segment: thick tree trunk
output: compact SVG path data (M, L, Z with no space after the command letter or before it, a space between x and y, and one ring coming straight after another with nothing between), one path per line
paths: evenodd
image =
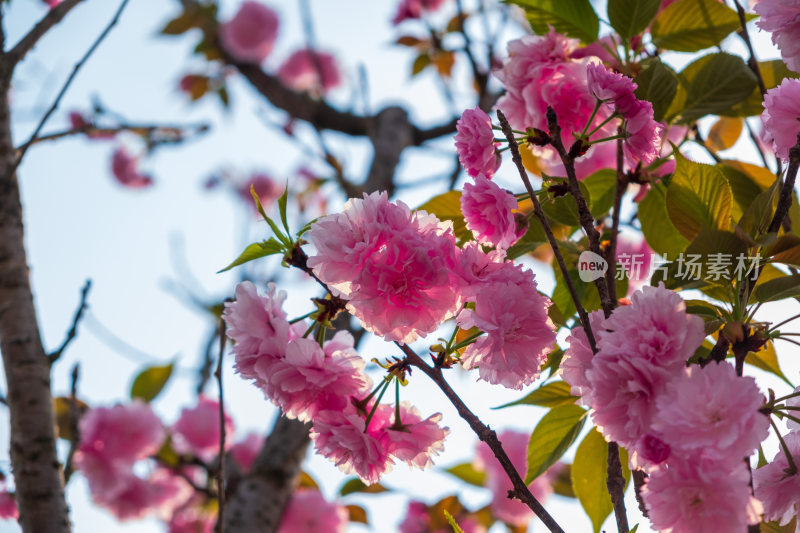
M8 99L11 69L4 57L0 56L0 343L7 384L7 398L11 421L10 452L22 529L27 533L61 533L71 531L56 450L56 442L50 385L50 366L42 344L31 290L24 246L24 230L19 188L16 175L13 170L15 153L10 130L10 113Z

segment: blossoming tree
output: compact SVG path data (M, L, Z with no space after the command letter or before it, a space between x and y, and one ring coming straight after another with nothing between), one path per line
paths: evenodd
M281 129L287 137L306 143L296 124L308 123L331 178L307 170L286 186L261 173L233 187L254 207L267 233L223 270L243 269L274 255L320 289L300 316L289 316L286 303L296 288L260 279L239 282L228 300L211 308L219 323L216 397L201 394L169 425L150 405L170 378L173 365L147 368L134 379L130 400L110 406L79 401L74 384L70 397L52 398L48 376L77 330L85 300L63 345L47 357L41 343L27 272L16 169L30 147L43 139L80 134L99 141L131 130L151 148L182 140L206 126L108 124L108 113L72 114L67 132L40 134L74 75L122 14L126 1L74 71L28 141L14 144L9 126L8 91L16 65L80 0L57 1L34 28L0 56L0 176L3 186L0 232L0 338L7 382L13 480L0 493L0 517L18 520L24 531L70 531L63 486L77 473L87 479L93 501L122 521L158 515L170 531L344 532L350 522L368 522L364 508L327 500L301 464L308 445L350 477L339 493L387 491L380 479L396 464L427 470L446 448L452 421L407 393L409 381L429 379L477 437L475 460L446 470L462 482L491 489L491 503L479 509L453 495L435 502L410 500L400 532L522 530L534 523L556 533L568 527L543 504L552 492L577 500L597 532L611 513L619 533L647 528L668 532L793 531L799 526L800 393L782 371L776 346L792 348L794 315L766 321L757 313L800 294L800 207L794 189L800 161L800 5L791 0L762 0L753 6L709 0L609 0L602 11L587 0L513 0L501 5L441 0L400 0L395 12L396 44L414 52L412 72L437 76L452 102L455 82L469 86L470 102L453 120L422 128L398 105L372 113L344 109L329 97L344 78L335 56L316 47L311 9L301 2L306 43L275 68L262 66L273 53L281 26L280 16L266 3L245 0L230 17L220 17L216 1L183 0L162 33L192 37L203 67L183 76L179 87L193 100L215 95L227 106L229 78L240 75L272 106L285 114ZM412 208L398 196L397 168L407 148L425 146L444 137L456 170L439 181L444 191ZM537 406L546 413L526 431L496 431L473 411L487 399L462 396L450 383L459 371L491 385L526 393L511 405ZM221 377L227 342L242 386L255 387L282 412L270 435L234 436L235 412L226 412ZM372 148L369 170L360 180L349 176L325 132L366 138ZM138 169L139 158L120 147L112 155L111 172L122 187L145 188L154 180ZM751 37L754 31L769 31L782 59L759 62ZM388 343L389 358L370 358L360 342L365 338ZM749 374L752 367L785 381L786 390L774 391ZM552 268L555 286L545 295L532 269ZM348 197L340 211L325 212L327 190ZM778 452L770 461L761 446L768 438L778 441ZM727 151L736 145L753 153L753 162ZM625 491L632 492L640 510L626 508ZM744 56L722 50L741 40ZM66 455L57 453L57 438L69 443ZM516 20L518 35L507 36L509 19ZM680 53L695 53L683 68Z

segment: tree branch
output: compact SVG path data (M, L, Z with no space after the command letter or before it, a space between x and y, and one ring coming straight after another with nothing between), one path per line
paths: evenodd
M87 300L88 293L91 287L91 280L87 279L81 292L80 302L73 319L71 327L68 331L65 339L60 347L54 352L48 355L48 358L51 365L56 362L77 334L77 328L79 323L86 308L88 307Z
M533 495L506 454L495 432L484 424L480 420L464 403L458 395L449 385L445 379L439 367L432 367L426 363L412 350L407 345L395 343L404 352L410 365L418 368L430 378L440 389L457 410L461 418L465 420L480 439L488 445L502 466L511 481L514 489L509 493L529 507L551 532L563 532L560 526Z
M224 533L225 529L225 470L226 456L225 452L226 438L226 425L224 405L222 370L226 342L225 327L225 321L220 317L219 324L219 351L216 369L214 374L217 380L219 401L219 416L220 432L218 462L216 474L217 486L218 518L215 531L218 533Z
M18 167L31 145L35 143L38 136L47 121L52 114L58 107L61 100L79 71L95 51L117 23L121 15L129 0L123 0L110 22L106 26L83 56L76 64L52 104L38 124L28 141L23 144L18 151L15 161L11 168L12 172Z
M11 49L5 55L5 59L8 63L8 67L12 70L27 54L48 31L57 24L76 6L84 0L65 0L53 8Z

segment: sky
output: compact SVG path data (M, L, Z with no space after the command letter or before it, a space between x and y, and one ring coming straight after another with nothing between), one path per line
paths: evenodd
M91 110L93 98L135 123L211 124L211 133L178 146L161 148L143 161L142 168L153 175L156 185L143 191L121 188L110 175L111 152L121 143L134 153L142 148L134 137L124 137L118 142L69 138L33 146L19 170L24 210L28 259L43 338L47 349L59 346L70 324L84 280L91 277L90 309L76 340L53 369L53 394L68 395L72 365L80 363L79 395L94 406L125 402L134 375L146 366L176 361L178 371L154 407L167 425L175 421L183 407L192 407L198 362L213 324L206 312L187 301L186 294L213 304L232 294L232 286L242 277L276 275L289 295L287 306L292 317L308 312L308 297L318 294L296 274L279 270L276 260L239 271L217 274L247 243L266 237L265 227L233 193L203 187L209 176L226 172L240 181L256 170L293 183L297 170L319 147L288 142L276 129L282 118L233 73L229 79L233 107L226 112L213 97L192 105L176 88L182 74L203 68L203 62L189 55L198 36L160 37L162 25L179 13L177 1L131 0L119 24L81 71L45 131L65 129L69 110ZM469 89L454 84L454 104L449 104L429 72L410 81L411 53L391 44L397 33L389 24L395 1L311 0L318 46L339 56L348 83L332 95L335 104L362 112L365 98L358 82L361 65L367 74L367 104L372 111L397 102L409 105L412 119L421 125L445 122L456 111L474 105ZM20 67L12 85L13 132L18 144L27 138L75 64L110 19L120 2L89 0L78 6L38 45ZM399 465L383 482L397 490L387 495L346 497L342 502L366 505L372 518L372 532L392 532L402 518L408 496L431 502L457 491L474 509L489 502L488 491L463 486L437 470L421 473ZM532 407L490 410L524 394L477 382L474 376L454 370L448 378L478 415L494 428L531 431L543 411ZM442 396L423 376L415 375L403 394L426 414L441 411L451 432L437 465L450 466L473 459L475 438ZM256 389L234 374L229 356L225 366L225 402L241 437L251 430L266 433L277 412ZM75 532L118 531L127 533L162 530L155 520L121 523L90 502L85 481L78 474L67 488ZM453 154L452 139L443 139L430 148L409 149L398 170L400 184L449 174ZM271 2L281 17L280 40L264 68L271 69L303 42L297 2ZM8 43L14 43L48 8L36 0L12 0L4 20ZM347 175L364 177L369 159L369 145L330 133L325 140L344 161ZM567 531L589 531L589 522L575 501L555 496L545 505ZM346 477L325 459L309 454L305 468L319 481L326 496L332 498ZM413 206L446 189L445 179L399 195ZM368 359L394 353L383 343L369 340L361 353ZM551 292L553 281L547 267L531 263L543 291ZM761 58L777 57L764 34L756 35ZM0 409L0 442L8 442L8 414ZM627 501L632 526L640 519L630 490ZM238 1L222 2L222 19L234 14ZM517 187L506 165L498 178L508 187ZM332 209L344 202L343 195L326 189ZM0 470L9 471L7 448L0 446ZM18 531L17 526L0 521L0 533ZM784 362L796 348L778 346ZM788 365L785 373L796 381L798 365ZM304 139L314 139L306 127L297 127ZM463 76L463 63L457 63L456 80ZM765 380L781 392L787 386ZM531 531L544 531L543 526L531 524ZM205 390L216 397L215 386ZM675 57L678 64L691 58Z

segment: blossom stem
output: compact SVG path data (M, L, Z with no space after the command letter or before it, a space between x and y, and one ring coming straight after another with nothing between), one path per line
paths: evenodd
M464 403L459 396L450 386L444 377L441 368L429 366L407 345L395 343L405 354L410 365L418 368L436 383L436 384L456 409L459 414L482 441L486 443L492 451L511 481L513 489L508 493L528 506L552 533L564 533L562 529L554 519L534 496L519 474L503 448L495 432L483 423ZM506 123L504 116L502 121Z
M394 381L395 381L395 414L394 427L398 429L402 427L400 411L400 380L397 376Z
M381 384L382 388L366 419L364 433L366 433L369 425L378 407L383 396L391 383L388 379L384 378L384 382Z
M290 326L291 325L301 321L309 317L318 311L315 310L296 318L289 321Z
M781 326L798 318L800 318L800 314L797 314L777 324L769 329L768 332L770 332L775 330Z
M603 101L597 98L596 99L595 106L580 136L580 137L585 138L591 136L591 134L587 135L587 132L593 121L599 109L603 103ZM602 123L604 124L609 120L607 119ZM595 128L592 133L598 129Z
M780 397L776 399L772 402L773 405L787 400L790 399L800 396L800 391L798 391L785 396Z
M591 145L618 139L623 139L627 138L627 135L623 134L619 134L611 136L591 141L588 143Z
M790 451L779 431L772 417L770 417L770 423L774 430L786 457L789 466L788 475L792 475L796 474L798 470Z
M307 338L309 334L313 331L314 327L318 324L315 322L313 322L305 332L302 337L303 338Z
M450 352L455 352L471 344L477 340L485 332L481 331L472 335L460 342L450 348Z
M622 116L618 113L616 112L612 114L597 126L590 132L584 137L589 138L598 131L609 122L612 120Z

